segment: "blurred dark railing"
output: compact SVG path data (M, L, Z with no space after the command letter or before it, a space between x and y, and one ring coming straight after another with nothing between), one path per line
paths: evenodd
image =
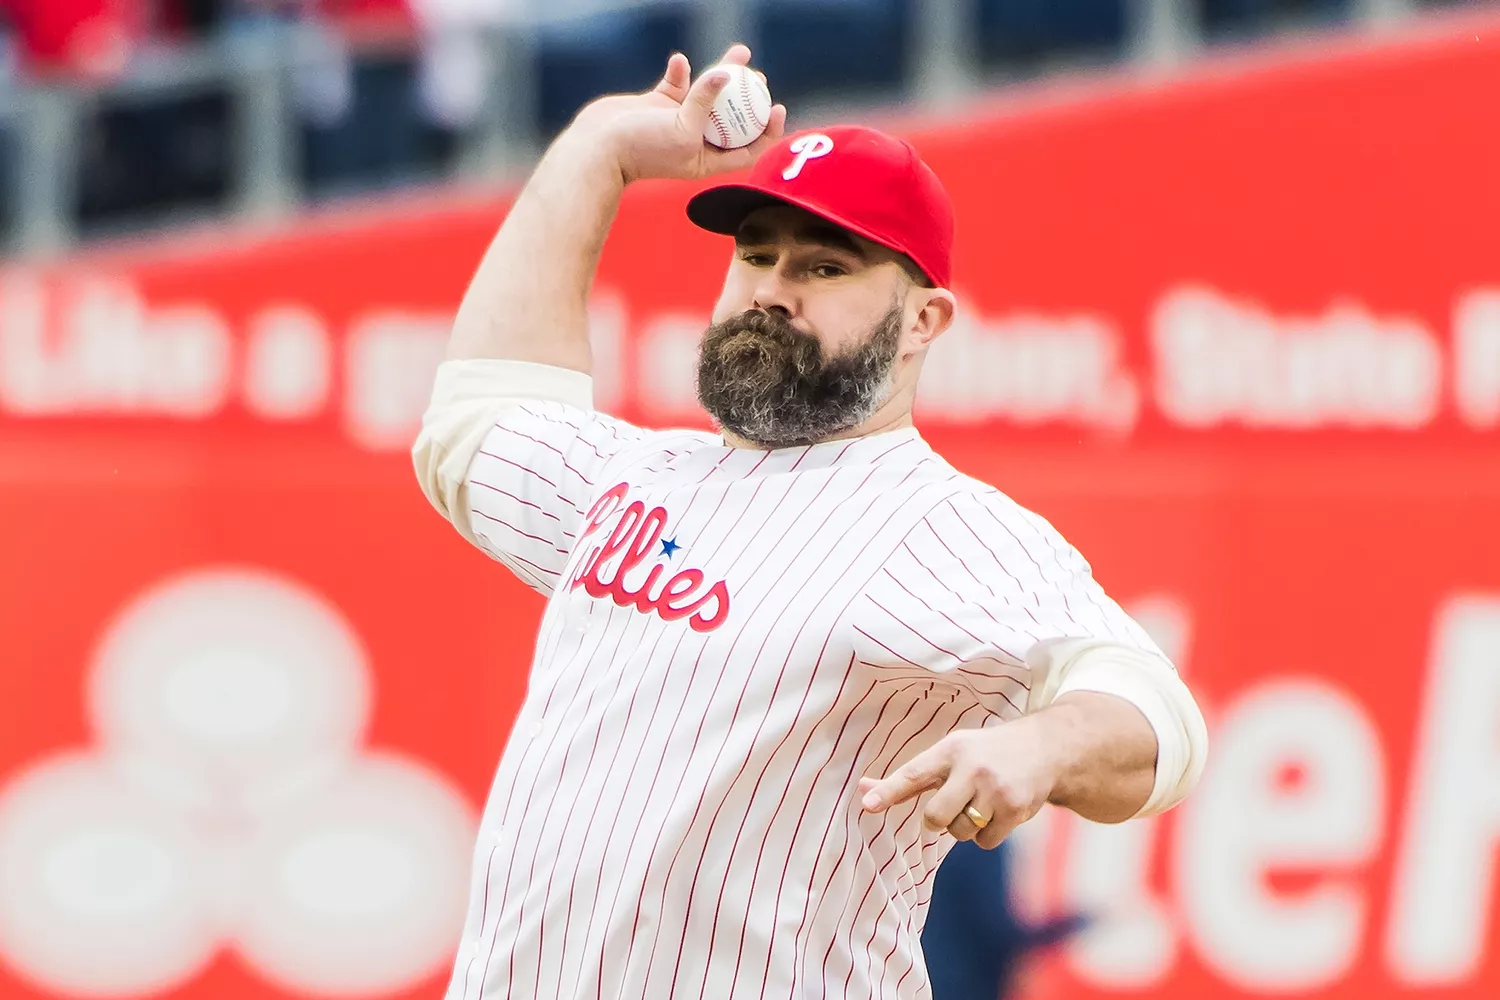
M738 38L751 43L779 98L793 102L804 124L882 104L938 110L1002 82L1070 68L1130 60L1147 66L1175 64L1203 46L1331 25L1380 27L1439 3L1428 0L650 0L532 0L506 17L418 25L408 36L353 40L323 24L268 17L240 18L205 38L140 51L119 75L104 81L26 80L13 72L0 91L0 245L13 254L48 254L85 239L206 218L269 219L305 203L423 182L511 176L534 158L542 143L597 93L648 87L668 52L681 48L701 62Z

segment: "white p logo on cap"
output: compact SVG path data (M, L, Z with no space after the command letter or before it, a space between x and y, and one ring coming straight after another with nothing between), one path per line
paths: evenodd
M789 149L796 155L793 161L782 173L783 179L789 181L797 177L809 160L825 156L832 151L834 144L832 139L826 135L814 133L798 137L790 144Z

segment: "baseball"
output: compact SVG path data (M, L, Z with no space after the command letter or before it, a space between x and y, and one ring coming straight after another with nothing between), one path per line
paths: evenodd
M750 144L762 135L768 126L772 107L772 100L767 86L756 72L744 66L729 63L714 68L729 73L730 79L717 98L703 137L709 144L722 149L736 149Z

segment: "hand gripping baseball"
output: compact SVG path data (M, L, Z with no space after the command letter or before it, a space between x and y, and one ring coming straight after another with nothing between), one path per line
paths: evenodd
M598 99L582 110L570 130L585 132L607 146L616 159L626 182L652 178L675 179L698 179L746 168L783 134L787 109L775 104L765 133L749 146L728 150L708 146L702 138L717 97L728 81L727 73L710 71L693 82L689 62L683 54L674 54L668 61L663 79L650 91L643 94L615 95ZM747 65L751 54L747 46L736 44L727 51L721 62Z

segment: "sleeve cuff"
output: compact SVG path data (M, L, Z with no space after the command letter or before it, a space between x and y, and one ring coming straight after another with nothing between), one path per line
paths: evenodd
M438 367L433 393L412 452L417 479L430 503L470 541L476 543L469 522L466 488L469 467L488 434L511 410L528 401L558 402L582 410L592 410L592 378L585 373L536 363L495 359L446 360Z
M1065 641L1053 644L1040 644L1035 657L1027 656L1033 671L1033 697L1028 700L1027 712L1037 711L1069 691L1090 691L1119 697L1140 709L1156 734L1158 750L1154 784L1150 797L1137 816L1147 816L1164 812L1182 801L1196 785L1204 767L1208 743L1206 726L1197 704L1171 664L1158 655L1115 643Z
M537 363L500 359L477 358L444 361L438 368L428 414L456 405L534 400L553 401L586 410L593 409L592 378L586 373Z

